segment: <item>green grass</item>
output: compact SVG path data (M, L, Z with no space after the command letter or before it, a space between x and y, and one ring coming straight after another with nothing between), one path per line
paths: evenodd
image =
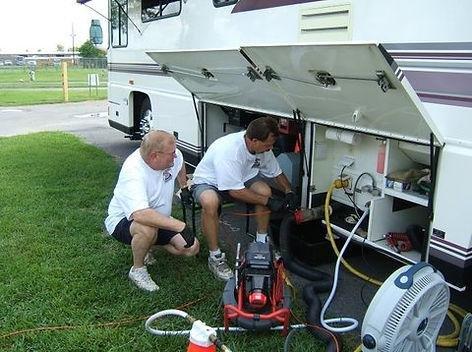
M21 68L0 69L0 89L15 88L33 88L62 87L62 72L60 67L38 67L35 71L35 81L31 82L28 74L30 70L26 67L19 67ZM88 79L88 74L99 74L100 85L105 87L107 82L107 70L102 68L90 69L85 69L73 67L68 67L68 79L70 87L87 87Z
M2 89L0 96L0 106L16 106L51 103L59 103L64 102L63 93L61 89ZM107 98L107 90L103 88L99 88L97 93L94 88L89 94L89 89L69 89L69 102L75 102L89 100L101 100Z
M224 284L213 279L206 266L206 255L190 258L176 257L161 251L157 257L158 263L148 268L162 289L152 294L141 292L128 281L127 274L132 260L130 248L104 235L102 224L119 170L117 162L104 152L82 142L76 137L63 133L39 133L24 136L0 138L0 188L2 192L0 206L0 351L185 351L187 342L185 337L158 337L145 332L143 318L163 309L176 308L190 302L185 311L213 326L222 326L222 311L220 299ZM234 351L282 351L284 340L278 332L222 334L223 341ZM324 347L307 333L299 333L294 339L291 351L324 351ZM5 335L22 330L55 326L71 328L26 332L13 336ZM160 321L161 327L188 328L188 324L180 321ZM131 323L104 327L98 324L120 321L131 318ZM298 304L294 309L300 317L304 315ZM201 251L206 252L205 244Z
M16 106L49 103L57 103L64 102L62 90L62 73L60 67L50 68L37 68L34 82L30 81L27 67L22 67L18 68L5 68L0 70L0 106ZM107 69L85 69L72 67L68 69L69 93L69 101L73 102L89 100L99 100L106 99L107 95L106 87L107 85ZM87 76L91 73L99 74L100 86L97 93L94 88L89 95Z

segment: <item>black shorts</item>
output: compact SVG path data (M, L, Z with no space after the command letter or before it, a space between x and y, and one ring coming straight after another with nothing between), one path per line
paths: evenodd
M130 227L133 220L127 220L127 218L123 218L116 226L112 236L119 241L126 244L130 245L131 243L132 237L130 233ZM154 245L167 245L174 236L178 234L178 232L163 229L159 229L156 241L155 241Z

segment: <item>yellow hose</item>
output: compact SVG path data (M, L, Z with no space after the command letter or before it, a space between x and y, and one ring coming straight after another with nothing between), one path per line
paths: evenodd
M454 327L453 332L447 335L444 335L438 336L437 343L438 346L445 347L452 347L449 345L454 339L456 344L457 344L457 338L459 334L460 328L460 323L450 310L447 310L447 315L451 321Z
M449 309L454 312L458 314L463 318L467 315L467 311L466 311L460 307L456 305L451 303L449 306Z
M451 321L454 327L453 332L447 335L438 336L436 344L441 347L456 347L458 344L458 337L460 330L460 323L452 312L459 314L463 319L467 313L465 310L451 303L448 310L447 315ZM331 229L329 205L330 203L332 193L335 188L342 188L342 181L336 179L330 186L327 192L324 208L325 219L329 240L334 251L339 258L339 253L340 253L334 240L334 237ZM383 282L374 279L360 272L354 268L341 257L341 262L350 272L366 281L378 286L381 286ZM358 352L361 351L362 345L359 345L354 352Z
M354 351L355 352L361 352L362 350L362 344L358 346Z

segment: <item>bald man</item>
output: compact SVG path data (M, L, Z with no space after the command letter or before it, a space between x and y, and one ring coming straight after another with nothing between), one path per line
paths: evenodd
M182 154L176 147L175 136L163 131L150 131L143 139L140 147L127 158L122 167L108 210L108 216L105 221L105 225L109 234L119 241L132 246L133 264L129 272L129 277L140 289L151 292L160 289L148 273L146 265L156 263L152 253L153 246L161 246L171 253L177 255L194 256L199 250L199 242L187 228L185 223L170 216L172 208L172 202L175 180L177 180L181 188L187 186L187 176Z

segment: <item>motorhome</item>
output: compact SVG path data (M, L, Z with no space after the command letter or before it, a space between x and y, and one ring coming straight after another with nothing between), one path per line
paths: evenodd
M346 180L346 186L333 192L332 200L339 205L333 213L332 228L341 236L349 233L354 214L369 210L368 218L355 239L401 261L412 263L422 260L431 262L443 273L452 287L463 290L472 277L472 189L468 183L468 175L472 173L472 30L470 23L472 1L459 0L452 3L436 0L407 1L329 0L111 0L109 6L110 25L109 70L109 124L133 138L138 138L152 128L173 131L189 165L196 165L208 146L221 135L242 129L254 118L266 114L280 119L282 136L276 150L279 159L300 194L300 206L311 208L320 205L333 180L340 177ZM414 248L404 248L398 235L412 233Z

